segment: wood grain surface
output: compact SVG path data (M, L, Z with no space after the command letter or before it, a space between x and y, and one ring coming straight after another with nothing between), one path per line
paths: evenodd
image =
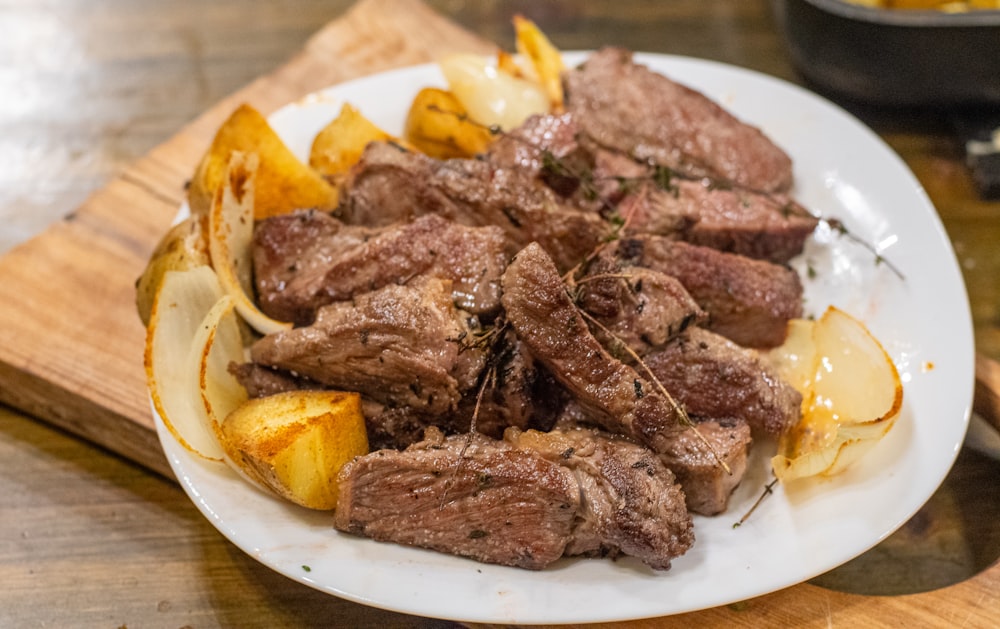
M350 78L408 64L425 62L452 51L491 51L496 48L418 3L405 0L368 0L316 34L290 62L226 98L126 170L64 220L0 258L0 358L0 400L61 427L164 474L171 474L155 436L142 365L144 331L134 308L134 285L155 245L173 219L183 199L185 183L221 122L241 103L246 102L266 113L315 90Z
M192 84L213 106L121 172L71 214L0 258L0 400L101 447L95 448L0 407L0 480L7 489L0 500L0 583L0 626L237 626L241 627L400 626L439 627L449 624L379 611L329 597L271 573L221 538L174 484L143 469L170 475L152 428L141 367L142 330L132 306L132 284L180 203L187 178L220 121L241 101L267 112L310 91L352 77L430 59L449 50L490 50L489 41L509 42L508 16L518 10L536 19L565 50L615 42L639 49L714 58L794 80L764 2L482 2L432 2L467 27L463 29L415 0L365 0L312 36L289 61L219 101L218 78L193 76ZM626 627L723 626L994 626L1000 622L1000 534L992 524L1000 513L996 461L965 451L943 487L913 521L870 553L815 581L739 604L689 615L614 625ZM977 200L944 116L923 112L888 112L842 102L877 131L909 163L939 209L960 258L972 301L979 350L992 357L1000 354L996 204ZM248 43L240 20L258 20L266 34L290 28L283 3L252 2L254 17L238 17L237 3L219 2L196 28L217 29L222 35L211 44L226 49L226 72L249 79L273 57L271 38ZM125 0L103 0L107 24L120 20L114 32L125 38L135 22L170 31L176 15L163 3L163 19L139 21ZM111 64L120 72L134 62L147 73L161 68L153 56ZM322 2L308 2L303 22L323 15ZM66 2L66 9L89 11L87 3ZM42 600L64 601L68 614ZM46 9L24 4L27 16ZM193 44L184 55L204 54Z

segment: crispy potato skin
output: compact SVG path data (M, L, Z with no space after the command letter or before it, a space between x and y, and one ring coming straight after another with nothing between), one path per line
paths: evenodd
M405 139L423 153L439 159L470 157L485 151L494 138L488 129L472 122L467 117L467 112L455 96L446 90L435 88L424 88L416 95L408 113L405 125Z
M188 190L188 201L193 215L199 216L209 213L216 190L222 185L231 154L235 151L257 154L261 162L255 189L255 219L260 219L292 212L297 209L315 208L330 212L337 207L338 191L317 172L297 158L274 131L262 114L252 107L245 104L238 107L219 129L212 143L196 169Z
M369 452L359 394L334 391L301 390L248 400L225 418L221 428L222 446L232 463L249 479L282 497L307 508L322 510L335 509L338 497L337 476L342 466L355 457Z
M143 273L136 281L136 307L140 318L144 326L148 326L152 307L155 296L165 273L172 270L188 270L198 266L209 265L207 230L203 220L189 218L173 226L163 237L155 249Z
M389 141L402 143L402 141L381 129L350 104L345 104L338 116L318 133L312 144L309 161L310 166L327 178L335 181L341 179L353 165L357 163L366 146L372 141Z

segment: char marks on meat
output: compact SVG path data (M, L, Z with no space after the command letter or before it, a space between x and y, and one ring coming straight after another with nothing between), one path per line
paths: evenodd
M406 406L423 413L444 413L454 409L463 392L473 387L485 360L482 352L472 349L460 352L460 342L473 330L474 318L455 308L452 302L449 282L433 278L423 278L402 286L393 284L358 296L352 301L334 303L320 308L314 324L265 336L252 346L252 358L256 363L297 373L328 387L360 392L363 396L390 406Z
M636 265L653 269L676 277L699 305L709 314L708 328L743 346L765 348L780 345L785 339L788 320L802 316L802 286L798 275L787 267L656 236L647 236L623 239L601 254L616 256L624 266Z
M333 523L339 530L391 542L433 549L487 562L539 570L563 555L580 505L580 490L573 473L530 450L516 450L508 444L475 434L444 438L441 432L430 428L426 439L402 451L378 450L348 463L339 474L339 500Z
M424 214L435 214L461 224L473 226L494 225L502 228L511 246L507 253L512 254L530 242L537 241L556 259L561 268L570 268L577 264L611 233L611 228L599 215L581 210L565 203L539 179L516 168L501 167L484 160L438 160L419 154L403 151L391 144L373 143L366 148L359 163L352 169L344 187L341 210L344 221L350 224L381 225L410 220Z
M326 214L310 211L270 218L261 222L255 231L254 268L258 295L262 310L274 318L303 325L312 322L319 307L391 284L401 284L426 275L451 280L451 290L457 306L474 314L492 314L499 308L499 280L507 261L507 243L502 231L493 226L471 227L456 224L434 215L422 216L409 223L373 229L345 225Z
M651 161L694 178L708 177L729 182L745 188L767 192L786 191L792 183L791 159L758 129L740 121L705 96L635 63L630 52L616 48L605 48L593 54L581 66L564 74L567 107L585 133L599 144L632 156L641 161Z

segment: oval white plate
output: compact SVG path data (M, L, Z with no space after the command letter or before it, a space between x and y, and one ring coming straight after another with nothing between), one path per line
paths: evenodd
M609 621L680 613L734 602L790 586L832 569L877 544L907 520L939 486L958 453L968 423L973 385L973 339L967 297L951 246L930 201L906 166L876 135L840 109L809 92L774 78L703 60L645 54L636 57L664 74L703 91L744 120L762 128L794 158L797 198L815 212L842 220L855 235L872 244L906 275L903 281L864 249L822 228L796 263L803 272L807 311L818 314L831 302L864 320L894 358L905 384L905 404L894 430L858 465L839 477L776 490L740 529L732 526L755 500L769 477L767 443L757 448L749 474L734 496L729 513L713 518L696 517L696 545L667 572L656 573L632 560L563 560L540 573L488 565L428 551L375 542L338 533L332 528L331 515L297 508L255 490L222 465L199 460L179 446L156 418L160 439L176 475L196 505L226 537L265 565L291 578L334 595L370 605L424 616L497 623L560 623ZM435 66L420 66L381 74L333 87L280 110L271 117L272 124L300 156L306 156L314 134L349 101L382 127L398 133L412 96L423 86L444 84ZM569 63L580 62L583 53L567 54Z

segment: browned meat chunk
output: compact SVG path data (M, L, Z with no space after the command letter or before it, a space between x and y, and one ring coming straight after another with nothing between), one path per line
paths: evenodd
M253 362L297 373L328 387L359 392L367 398L392 406L408 406L422 413L442 413L454 409L463 391L473 387L483 364L483 354L472 349L460 352L460 341L470 333L470 316L454 308L448 282L427 277L403 286L393 285L356 297L353 302L338 302L320 308L316 321L309 327L297 328L265 336L252 346Z
M573 471L581 489L581 503L565 554L591 556L634 556L655 569L668 569L672 559L683 554L694 542L691 518L686 509L684 494L671 472L653 452L634 443L597 430L583 428L548 432L508 430L504 437L518 448L537 451L546 458Z
M499 307L499 278L507 263L506 240L500 228L462 226L433 215L423 216L410 223L374 230L347 227L328 215L316 212L301 212L268 219L257 225L254 244L254 267L258 296L262 309L272 317L301 324L311 323L318 307L392 284L401 284L423 275L452 280L451 290L457 306L475 314L494 313Z
M418 154L402 151L391 145L373 142L366 150L346 181L342 203L343 219L350 224L381 225L403 221L425 214L435 214L464 225L495 225L502 228L512 246L508 253L512 253L534 240L544 247L563 268L570 268L583 260L610 232L610 228L598 215L564 204L551 189L531 175L514 168L499 167L486 161L457 159L442 161Z
M550 169L552 159L556 160L573 170L575 165L581 169L590 167L590 154L578 142L579 127L569 114L554 115L546 114L529 117L522 125L499 136L490 146L485 158L498 167L513 168L542 177L542 171Z
M578 283L578 304L597 320L605 330L595 330L595 336L614 353L620 342L641 355L662 346L691 325L704 323L708 315L701 309L676 278L661 272L637 266L621 267L606 255L596 259L589 267L585 276ZM631 363L619 350L616 354Z
M346 227L328 214L311 209L263 221L256 226L252 246L255 281L260 307L268 315L279 320L303 323L310 322L318 305L303 307L298 304L308 302L318 290L324 276L326 262L343 252L360 246L378 230L355 226ZM289 285L298 287L290 290Z
M572 472L531 451L513 449L510 445L478 435L458 435L445 439L440 432L430 428L426 439L402 452L382 450L358 458L344 467L339 476L339 501L333 524L340 530L385 541L433 549L487 562L539 570L563 555L580 505L580 487Z
M662 383L693 417L720 419L734 419L747 424L754 430L776 435L799 418L802 396L762 361L756 351L738 346L721 336L700 328L691 328L660 350L645 356L644 361Z
M270 368L251 362L237 364L230 364L229 371L246 390L250 398L264 397L284 392L297 390L321 388L318 384L301 377L297 377L287 372Z
M537 244L531 244L517 254L502 278L503 293L502 301L509 322L521 340L532 353L599 423L613 432L624 433L659 451L674 434L683 430L677 410L631 367L610 356L589 330L582 316L570 298L551 258Z
M792 182L791 159L758 129L740 121L705 96L633 62L631 52L615 48L605 48L592 55L579 67L565 74L564 80L567 96L567 107L585 133L601 145L628 154L641 161L650 161L692 177L708 176L751 189L769 192L788 190Z
M656 236L623 239L605 255L616 255L622 264L647 267L676 277L699 305L710 314L708 328L743 346L763 348L776 346L784 342L788 320L802 316L802 286L797 274L787 267Z
M527 348L512 331L507 330L498 342L492 344L487 368L481 377L480 390L471 391L463 398L454 414L454 423L461 430L473 429L483 434L499 439L507 427L544 430L550 429L568 397L565 391L542 364L535 360ZM470 421L475 417L475 425Z
M777 263L785 263L802 251L805 241L814 230L818 221L802 207L784 195L766 195L739 189L719 187L703 181L673 180L668 191L652 185L644 186L621 202L619 212L626 217L629 233L666 235L698 245Z
M684 491L688 508L691 512L706 515L715 515L725 510L731 495L745 474L751 439L750 428L745 424L731 422L708 421L697 424L696 429L682 432L659 454L664 463L676 476ZM731 473L727 473L718 461L725 461Z

